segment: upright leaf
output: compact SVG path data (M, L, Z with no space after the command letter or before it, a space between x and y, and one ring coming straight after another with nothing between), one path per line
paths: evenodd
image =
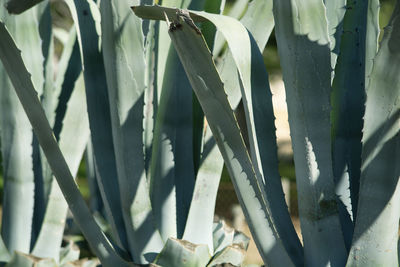
M337 58L340 52L340 47L343 30L343 20L346 10L346 0L336 0L338 1L323 0L326 8L326 13L328 28L328 32L330 40L331 58L331 65L334 70L336 64Z
M367 46L370 41L369 39L367 43L367 35L377 32L377 16L375 23L367 23L373 20L368 12L371 8L375 8L373 2L379 2L375 0L365 1L357 1L349 0L347 3L346 12L343 22L343 32L340 44L340 51L335 70L335 76L333 81L332 102L333 109L331 114L332 120L332 145L333 171L336 187L336 193L344 206L339 206L339 212L341 215L341 221L347 247L350 247L353 226L351 222L348 218L350 216L354 222L357 211L360 178L361 158L361 144L365 98L365 88L369 73L367 70L366 61ZM376 33L375 38L375 44L378 37Z
M214 251L213 242L213 225L215 206L218 189L223 167L223 159L211 131L209 127L206 127L204 136L202 156L197 176L192 199L183 237L182 239L186 240L195 244L207 244L211 255Z
M77 174L78 168L89 137L89 125L86 111L87 109L83 76L82 74L76 83L74 91L68 104L67 112L63 124L64 126L60 134L59 145L61 150L65 157L73 177ZM65 221L68 209L68 206L57 183L53 180L46 211L38 238L33 249L32 255L43 258L53 258L58 262L63 235L64 233ZM79 136L75 135L79 131Z
M195 180L195 172L193 146L193 107L191 99L193 94L183 68L174 49L169 49L163 73L163 80L161 86L160 104L158 109L154 135L153 148L151 166L150 192L157 226L164 241L171 237L181 238L183 234L193 192ZM175 5L196 8L202 7L203 1L175 1ZM168 43L162 43L160 49L168 48L169 40ZM158 65L162 64L162 54L158 53L159 58ZM160 32L160 42L166 31L162 32L162 26ZM164 4L172 5L167 0Z
M19 14L31 8L35 5L43 1L44 0L8 0L5 6L10 13L15 14Z
M110 102L111 122L119 182L122 208L130 251L135 262L140 263L152 262L156 254L162 249L163 243L159 233L155 228L146 175L144 162L143 123L144 93L146 85L145 74L144 37L142 31L142 21L133 15L130 10L128 2L124 1L112 0L114 1L101 1L100 7L101 11L102 43L105 71L107 79L108 91Z
M240 19L246 9L249 2L249 0L239 0L234 2L230 9L226 12L224 12L225 15L236 19ZM217 33L214 43L215 43L212 51L215 56L219 55L222 51L226 42L227 41L223 38L225 37L219 33ZM229 6L227 5L226 4L225 8ZM265 1L268 2L270 1Z
M199 31L190 21L185 15L178 14L179 21L175 21L170 24L170 34L191 83L204 111L211 129L214 135L237 190L239 200L249 221L250 228L265 262L271 264L279 262L288 266L293 265L274 228L274 222L269 213L269 204L265 201L263 188L255 174L253 167L245 146L232 110L227 100L223 85L216 70L209 51ZM234 36L232 25L239 25L231 21L223 20L217 23L215 15L199 12L195 12L197 16L202 16L210 19L219 27L225 31L226 36ZM162 20L162 11L167 12L169 18L177 17L171 9L162 9L158 7L135 7L134 11L138 14L154 11L153 16ZM245 44L244 49L249 47L249 40L245 38L240 44ZM243 57L241 63L246 66L248 58ZM245 33L248 39L246 31L242 29Z
M399 183L400 173L400 167L398 163L400 158L400 49L400 3L398 0L395 9L387 27L377 55L374 62L367 94L362 143L363 147L362 151L361 180L358 210L351 251L347 262L348 266L393 266L398 265L398 259L397 248L400 205L400 187Z
M0 116L2 128L1 134L4 186L4 191L2 225L2 235L5 244L11 254L16 250L29 254L30 248L34 200L34 169L41 166L34 166L33 159L33 150L32 146L33 138L32 128L14 91L12 83L7 76L5 66L0 66L0 78L1 88L0 93L1 109ZM19 16L12 16L7 14L7 11L3 7L0 11L0 19L4 21L12 34L23 51L22 56L24 63L32 74L33 83L38 90L39 95L42 91L43 83L43 68L42 64L43 60L40 36L39 33L39 19L36 12L36 8L30 10Z
M3 240L0 235L0 262L5 262L9 261L10 257L11 257L7 249L4 244Z
M71 210L78 225L90 244L91 248L105 265L132 266L119 257L92 217L88 208L74 181L67 164L59 148L38 98L37 93L31 80L29 72L25 68L20 52L16 46L14 41L2 21L0 24L0 59L10 78L16 92L27 115L56 179Z
M304 246L305 266L344 265L347 255L339 219L332 168L330 140L330 104L331 82L331 59L328 28L324 3L319 0L289 0L283 1L275 0L274 4L275 32L278 44L278 50L285 84L290 126L294 155L299 204L299 212ZM335 250L330 246L335 243Z
M100 16L99 11L95 3L91 1L75 1L75 3L71 0L66 2L68 5L74 18L84 71L85 86L87 98L88 113L91 132L91 138L93 145L94 157L99 185L105 205L106 214L112 230L113 236L117 244L122 248L128 250L127 236L122 211L121 197L118 179L115 151L113 144L112 127L109 102L109 97L102 54L100 50L100 42L99 38L100 32Z

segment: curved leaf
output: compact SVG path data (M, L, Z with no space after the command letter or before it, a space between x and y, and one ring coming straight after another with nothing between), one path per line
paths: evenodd
M131 266L127 262L123 261L115 252L113 248L92 217L88 208L74 181L67 164L58 146L42 107L40 103L29 73L25 67L20 53L4 24L0 22L0 58L13 84L15 90L27 115L56 179L71 210L77 223L88 241L92 249L105 265Z
M270 264L278 261L289 266L293 265L275 231L263 194L263 190L254 172L253 166L246 149L232 110L227 100L223 85L212 61L211 54L198 30L192 25L186 23L182 24L182 17L179 15L180 21L173 22L170 26L170 35L183 64L190 81L204 111L211 129L217 141L219 147L232 178L239 198L247 218L254 237L261 253L266 263ZM174 30L175 23L179 23L176 30ZM158 7L145 7L151 9L158 9ZM197 12L198 15L205 15L203 12ZM133 10L137 13L137 7ZM209 17L213 14L205 14Z

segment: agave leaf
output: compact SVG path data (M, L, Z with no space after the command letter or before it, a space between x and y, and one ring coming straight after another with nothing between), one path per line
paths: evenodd
M242 16L241 22L252 35L258 46L260 51L263 51L265 46L274 27L274 21L272 11L272 0L255 0L250 3L246 13ZM240 80L235 61L230 50L228 48L221 57L221 63L217 65L219 73L227 91L229 101L232 107L236 109L241 99Z
M151 169L150 191L152 202L152 206L154 210L155 220L163 240L167 240L168 237L181 237L183 233L192 196L194 186L195 178L193 159L193 132L192 127L193 123L192 108L192 92L189 81L187 79L183 68L175 51L171 49L168 55L161 94L160 104L158 110L154 135Z
M4 244L2 237L0 235L0 262L7 262L9 261L11 257L5 245Z
M76 261L79 259L80 251L78 246L73 243L73 241L69 241L67 245L60 250L60 260L59 265L62 265L68 262L71 262Z
M265 262L269 263L279 260L279 262L291 267L292 263L276 234L273 228L269 228L273 224L266 206L267 204L263 195L263 190L256 177L253 167L242 138L236 121L231 108L228 103L222 83L216 70L209 51L198 29L186 23L182 24L182 18L180 17L180 21L175 23L180 23L176 31L172 26L170 34L190 81L204 111L211 129L216 138L220 150L237 190L238 197L246 214L255 239L261 253L264 257ZM202 12L196 12L200 15L209 17L213 14L206 14ZM150 9L158 9L158 7L146 7ZM138 13L135 7L134 12ZM213 97L209 97L211 93Z
M226 247L232 244L234 237L234 233L235 233L234 229L226 225L227 224L223 221L219 221L218 223L213 223L213 245L214 249L213 254L215 254L221 251Z
M194 158L193 147L193 108L192 101L187 100L193 98L193 93L182 66L174 49L169 49L161 86L161 90L160 103L157 112L156 127L155 125L151 166L150 191L151 200L157 226L164 241L169 237L174 237L181 238L183 234L192 197L195 180ZM175 1L176 5L181 6L200 7L203 1L183 1L179 3ZM162 54L159 53L158 64L162 64ZM167 43L162 43L163 49L168 46L170 41ZM170 5L173 3L165 2L164 4ZM160 41L164 37L160 34Z
M309 266L334 265L344 265L347 255L339 219L332 168L330 140L330 104L331 82L331 53L329 43L329 36L324 4L318 0L292 0L290 1L274 1L274 16L276 24L275 30L285 85L289 117L289 121L293 147L299 200L299 209L302 233L304 242L305 265ZM331 245L332 241L336 245L336 249L332 249Z
M67 112L63 121L64 126L60 134L59 145L62 152L66 160L73 177L77 174L78 168L90 134L87 113L85 91L83 76L82 74L75 84L75 88L68 104ZM43 258L54 258L58 263L59 259L60 250L68 207L59 188L57 183L53 182L46 211L38 238L33 249L32 255ZM79 136L75 135L78 131Z
M57 267L57 265L54 259L41 259L28 254L23 253L19 252L14 252L14 253L11 259L5 266L6 267Z
M101 1L102 43L110 104L111 119L121 198L122 212L124 217L130 250L135 262L146 263L153 261L154 257L163 247L161 236L155 227L146 176L143 147L143 113L144 93L146 85L145 77L144 37L142 31L142 21L130 12L128 3L124 1Z
M227 39L230 47L233 54L227 55L220 75L225 82L230 102L235 108L241 97L243 102L247 124L247 131L249 134L251 157L256 169L263 177L263 181L259 181L265 186L266 195L269 199L271 212L276 221L276 226L285 246L294 261L303 262L302 247L292 224L285 200L281 183L281 179L278 170L278 165L277 150L273 110L272 103L272 95L269 86L268 75L265 68L261 51L265 46L274 25L272 17L272 1L253 1L242 19L243 23L252 34L254 32L256 40L250 38L251 50L251 60L250 73L247 66L239 63L241 60L238 55L243 56L243 44L238 45L239 41ZM255 21L261 22L262 25L267 25L267 34L265 34ZM227 63L238 66L238 71L234 68ZM238 38L242 40L245 38Z
M276 228L280 236L285 247L294 261L303 262L302 247L292 224L285 201L278 168L277 150L272 102L272 96L269 87L268 75L265 69L262 55L256 42L250 35L250 41L246 29L231 18L211 15L202 14L213 22L226 38L239 74L241 85L242 99L244 106L250 143L250 154L260 184L264 185L270 211L273 218L276 224ZM258 7L271 12L272 5L267 3L263 6L258 1ZM229 31L230 29L228 25L235 25L236 35L232 35ZM260 36L259 29L254 29L258 36ZM260 43L267 41L261 38ZM248 54L243 51L249 51L251 55ZM243 42L243 40L249 41L249 43Z
M12 14L19 14L31 8L37 4L43 1L43 0L10 0L6 2L5 6L8 12Z
M92 249L104 264L124 266L130 266L127 262L123 261L115 252L113 248L99 228L91 215L89 210L76 185L66 162L58 146L39 100L33 84L30 78L30 74L26 69L20 53L4 24L0 22L0 58L13 84L14 88L29 119L39 142L45 154L51 168L58 183L78 225L87 239Z
M242 248L247 251L249 244L250 240L251 239L242 232L238 231L235 230L234 237L232 243L232 244L236 244L240 246Z
M399 161L400 157L400 65L400 3L398 0L380 46L379 51L375 59L367 94L362 143L363 144L360 191L357 218L354 233L352 246L347 264L351 266L392 266L398 264L397 245L398 237L397 233L400 207L400 187L399 183L400 171Z
M238 197L249 219L249 223L264 260L269 264L276 260L275 256L280 255L279 259L289 266L292 264L280 241L269 226L272 222L263 220L270 215L265 207L266 203L252 165L250 158L249 158L232 111L226 98L222 83L213 65L210 53L200 35L184 24L182 31L175 31L171 32L171 37L184 65L186 71L204 111L210 126L217 139L218 144L237 191ZM268 242L272 242L278 246L273 249L277 253L269 258L266 257L272 244ZM263 233L263 240L260 240L261 232ZM197 62L195 66L189 62ZM210 99L210 94L214 96ZM265 239L269 240L264 243Z
M184 240L181 240L173 238L169 238L166 243L163 249L157 257L154 263L160 266L170 266L193 267L201 267L205 266L211 257L208 251L207 245L197 245Z
M249 2L249 0L239 0L234 2L233 6L231 8L225 15L233 18L238 19L242 16L246 9ZM213 50L213 55L219 55L223 49L225 44L226 44L226 41L221 33L217 33L215 37L214 46L212 52Z
M211 255L214 251L213 238L213 220L215 208L215 204L220 180L223 167L223 159L210 129L208 126L205 130L204 139L203 156L201 160L199 169L196 177L196 181L192 199L184 233L183 239L196 244L207 244Z
M86 149L85 155L86 171L86 178L87 178L90 195L89 196L89 204L91 211L95 213L97 212L105 217L108 216L104 214L104 204L101 195L100 189L97 181L98 179L96 176L96 169L93 150L93 146L91 140L89 139Z
M155 119L158 108L158 89L159 85L157 84L158 54L159 23L160 22L152 20L148 22L148 30L147 35L145 33L145 50L146 68L145 77L146 88L144 94L144 120L143 125L144 131L143 135L145 166L146 176L150 177L149 171L150 167L153 137L155 123ZM142 28L144 28L147 21L142 21Z
M54 52L53 37L51 23L50 4L47 2L43 2L35 7L39 20L39 32L41 40L41 48L43 56L43 60L41 63L43 66L43 74L44 81L42 93L40 97L48 119L53 126L54 122L55 114L54 110L58 100L53 93L54 72L53 68L54 58ZM35 190L34 195L35 197L34 212L32 224L32 233L31 246L35 243L40 230L45 213L52 181L52 174L44 155L35 137L32 144L33 148L33 159L35 178Z
M207 267L209 266L210 267L219 266L222 264L230 264L234 266L241 266L245 257L246 251L239 245L234 244L226 247L221 251L214 255L212 259L207 265Z
M328 26L328 32L330 40L331 58L331 66L334 70L338 56L339 55L341 42L343 29L343 20L346 10L346 0L339 0L335 1L323 0L326 8L326 14Z
M32 148L33 136L32 129L20 103L14 92L12 83L7 76L5 66L0 66L1 84L0 96L1 102L1 110L0 114L2 127L1 136L4 184L4 191L2 225L2 232L3 240L10 253L16 250L29 254L30 247L34 202L34 170L39 166L34 166L33 159L33 146ZM8 15L5 8L0 8L0 20L3 20L18 43L24 52L22 53L23 61L26 66L32 73L32 80L38 90L39 95L42 91L43 83L43 59L40 36L38 28L39 24L36 7L17 17Z
M91 131L91 140L93 145L94 157L99 187L104 201L106 214L111 227L115 242L123 249L128 249L127 237L121 204L122 199L119 186L115 152L113 141L112 124L110 113L109 98L108 90L102 54L99 47L100 43L99 37L101 29L99 24L100 18L100 13L95 3L91 1L67 1L69 8L74 19L84 72L85 86L87 98L87 103L90 127ZM130 205L127 201L125 205Z
M351 244L351 240L353 229L353 225L349 217L349 215L354 222L357 209L359 190L361 161L361 144L365 98L365 87L369 74L367 71L366 62L370 60L366 58L367 44L367 34L376 33L377 21L373 24L366 23L373 19L369 17L368 9L374 8L373 2L379 1L348 1L347 6L347 10L343 22L343 32L340 44L340 54L337 60L335 71L335 76L333 81L332 102L333 109L331 114L332 122L332 145L333 171L336 187L336 193L346 209L341 205L338 207L347 249ZM377 40L378 35L374 36Z

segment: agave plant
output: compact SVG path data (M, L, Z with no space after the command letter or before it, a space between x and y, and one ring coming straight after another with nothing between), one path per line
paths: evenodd
M68 207L56 182L52 182L52 173L36 138L33 134L32 128L3 66L0 66L1 136L1 147L3 163L4 191L2 222L0 245L0 262L10 261L11 266L22 266L18 259L21 254L30 254L34 257L51 257L57 262L63 263L67 261L78 260L80 253L61 253L61 244L63 237L65 219ZM14 37L22 52L25 66L30 72L47 117L57 139L58 143L66 158L69 168L75 176L89 136L89 129L83 80L78 54L74 57L74 45L76 38L75 30L67 33L65 41L60 39L64 46L56 74L53 66L54 50L49 3L42 3L17 17L9 15L5 9L0 9L0 17ZM14 250L20 253L13 256ZM76 137L76 130L81 134ZM73 142L75 146L69 146Z
M87 109L90 131L90 140L88 157L97 180L105 210L105 214L111 230L104 236L88 210L72 179L76 171L69 171L63 157L65 151L60 152L50 130L56 132L61 122L52 122L52 117L47 114L46 103L53 105L47 109L53 112L60 92L52 92L54 81L48 80L49 92L42 94L31 81L23 53L21 58L17 47L7 29L2 24L2 62L27 113L42 149L55 176L77 221L94 252L106 266L113 264L119 266L130 265L129 261L140 263L186 260L190 256L192 262L208 263L212 266L226 261L238 265L243 259L248 240L241 234L223 230L220 224L213 225L214 206L223 162L210 130L204 124L204 117L190 87L176 53L167 46L161 48L157 43L165 43L166 33L161 34L158 23L146 23L135 17L127 3L119 2L104 2L99 6L93 1L66 1L75 23L70 35L72 36L64 50L72 54L70 61L61 59L60 64L75 64L71 71L78 75L82 69L87 103L74 111L85 115L82 109ZM38 255L29 248L13 255L18 259L29 253L36 257L56 259L57 264L62 264L58 257L61 239L55 239L53 245ZM224 4L210 1L206 3L192 3L191 8L205 8L210 11L220 13ZM20 12L30 7L30 3L20 2L17 8L11 0L6 7L11 12ZM201 258L194 252L186 253L187 248L195 245L168 238L180 238L200 246ZM22 250L17 247L10 247L7 242L1 251L8 255L3 261L9 260L11 253ZM208 28L210 42L214 39L215 31L210 25L204 25ZM29 13L16 16L5 14L6 19L19 19ZM50 238L48 229L43 231L43 240ZM61 203L55 203L50 209L59 210ZM76 130L73 125L65 125L73 134ZM172 253L178 246L185 254ZM244 6L242 2L236 10L243 11ZM63 226L56 232L61 238ZM190 5L178 2L168 5ZM80 55L82 64L81 68L77 59ZM9 266L15 265L16 260L11 260ZM76 31L77 43L72 40ZM74 159L79 161L83 150L82 146L81 154ZM59 214L62 224L65 217ZM37 101L36 95L40 96L41 103ZM65 82L71 82L71 78L65 78ZM35 12L35 7L26 12ZM52 98L46 99L47 93ZM56 191L57 184L53 183Z
M399 71L397 67L399 57L399 16L400 6L398 1L377 54L378 29L378 1L355 1L328 3L320 1L274 1L275 31L286 90L296 170L300 217L304 248L292 231L282 230L288 223L281 215L282 211L273 207L284 201L282 196L271 197L271 191L280 192L280 186L269 171L278 167L266 154L271 147L273 135L266 135L273 127L273 115L267 107L268 81L260 60L260 52L244 27L229 18L221 18L201 12L184 13L160 7L135 7L133 12L144 18L168 20L169 33L212 130L231 176L254 238L265 263L271 266L326 266L393 266L398 265L397 247L399 214L397 184L399 176L399 166L391 160L399 158ZM228 100L224 92L228 91L223 83L204 40L198 30L194 29L190 16L196 21L206 19L214 23L225 36L236 64L241 82L240 87L245 110L250 149L248 154ZM235 35L231 34L231 27L235 28Z
M57 180L77 223L103 265L129 266L134 263L153 263L163 266L203 266L231 262L242 255L233 245L216 254L218 246L213 242L212 214L222 162L213 142L217 143L232 180L259 251L265 263L272 266L320 266L397 265L397 233L399 217L397 183L399 176L399 165L393 164L399 157L399 16L400 8L398 2L377 54L378 27L377 22L378 1L347 1L326 2L318 0L252 1L240 22L233 18L219 15L220 1L163 1L161 6L136 6L133 10L140 18L166 20L168 24L144 21L134 16L126 2L102 0L99 7L94 1L67 0L74 19L83 67L96 175L112 234L107 237L99 229L73 182L72 176L54 137L27 70L11 37L1 23L0 56ZM273 110L268 79L261 53L274 26L273 17L276 23L275 30L286 90L296 170L303 244L296 235L285 204L278 170ZM242 101L246 118L246 125L239 127L233 111ZM132 4L154 4L149 1L132 1ZM224 51L224 38L230 48ZM170 48L167 32L175 49ZM197 100L192 94L190 84L196 94ZM201 109L208 120L205 124ZM248 141L242 138L247 131ZM208 12L194 11L203 8ZM228 244L236 243L233 237ZM174 7L192 9L186 11Z

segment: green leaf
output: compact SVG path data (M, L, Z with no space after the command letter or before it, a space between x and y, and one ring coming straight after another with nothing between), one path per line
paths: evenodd
M211 255L214 251L213 238L213 223L216 199L223 166L223 159L211 131L208 126L205 130L203 143L204 143L200 165L197 175L193 195L187 220L183 239L196 244L207 244Z
M155 220L164 241L169 237L181 237L183 233L192 196L195 181L195 177L193 159L193 144L192 140L193 132L192 127L193 123L192 110L192 91L190 85L183 68L175 51L171 49L168 55L161 94L160 104L158 110L154 135L151 169L150 192L155 216Z
M367 47L370 40L367 41L367 36L372 33L376 32L377 22L377 17L374 25L366 23L374 18L369 17L369 10L376 7L372 4L375 1L347 1L346 13L343 20L343 33L341 37L340 47L340 51L335 70L335 75L332 86L332 111L331 115L332 121L332 145L333 171L336 187L336 193L343 204L339 206L339 212L347 248L351 247L350 246L353 229L353 224L351 220L355 221L356 217L359 191L361 159L361 144L365 99L365 88L369 74L367 70L366 61L371 60L366 58ZM374 36L377 40L378 35Z
M50 5L47 1L37 5L34 9L38 15L39 25L39 32L41 40L41 48L44 59L39 62L43 67L43 74L44 82L42 91L40 97L43 108L50 123L53 127L55 118L55 111L58 101L58 96L55 95L53 86L54 84L54 49L52 27L52 23L50 11ZM33 146L33 155L35 179L35 198L34 213L32 225L32 237L31 244L35 243L40 230L46 209L52 181L53 180L51 170L47 162L43 153L40 149L39 145L36 139L34 137Z
M239 1L235 1L232 7L228 12L224 13L225 15L233 18L238 19L242 16L246 9L249 2L249 0L237 0ZM224 36L219 33L218 32L215 38L214 45L214 46L212 51L215 56L219 55L223 49L225 44L226 44L226 39L225 41ZM265 2L269 2L271 1L267 1Z
M69 241L67 245L60 250L60 260L59 265L62 265L68 262L71 262L76 261L79 259L80 251L78 246L71 241Z
M32 128L14 91L12 83L7 76L6 70L6 66L0 66L0 89L0 93L1 109L0 116L2 127L1 136L4 184L4 191L2 225L2 230L3 241L11 254L16 250L29 254L31 239L32 222L34 210L34 179L35 171L39 166L34 164L32 155L33 153L33 137ZM32 80L38 90L38 94L42 92L43 82L43 58L40 37L38 27L38 19L36 7L17 17L8 15L6 9L0 8L0 20L3 20L19 45L24 52L22 53L23 63L31 72L32 76ZM20 68L26 69L23 65Z
M144 158L143 127L144 93L147 82L145 79L146 65L144 50L144 37L142 31L142 21L130 11L128 2L115 0L111 1L101 1L101 7L102 47L104 55L104 63L110 101L111 122L121 198L121 202L130 251L135 262L144 264L153 261L155 256L164 246L159 232L155 227L153 213L149 195L149 191L146 176Z
M193 107L192 102L187 99L192 99L193 95L189 82L186 77L184 70L174 49L169 49L163 73L163 79L162 84L158 84L161 88L161 92L154 133L153 142L152 160L151 161L150 193L156 224L164 241L169 237L174 237L181 238L183 234L192 197L195 179L193 144ZM182 6L192 5L201 6L201 1L193 1L179 2L175 1L175 5ZM159 53L158 61L159 67L162 62L161 54ZM170 41L168 39L168 43L161 43L164 50ZM161 33L165 34L161 28L159 40L163 38ZM165 4L171 5L167 1Z
M157 257L154 263L160 266L170 266L193 267L201 267L205 266L211 257L208 251L207 245L197 245L184 240L181 240L173 238L169 238L166 243L163 249Z
M272 0L255 0L250 3L246 12L240 21L253 36L260 50L263 51L265 46L274 27L274 21L272 11ZM241 88L240 80L236 65L231 52L228 48L221 57L221 63L217 65L222 80L225 85L229 102L234 109L236 109L241 99L241 95L240 86Z
M208 267L220 266L224 264L231 264L234 266L241 266L244 260L246 252L240 245L234 244L226 247L221 251L214 255L211 261L207 265L207 267L210 266Z
M221 17L209 15L205 16L213 22L226 38L240 78L240 87L247 124L247 131L249 135L250 150L250 154L260 185L264 185L268 205L277 230L282 239L282 241L293 261L303 262L303 253L301 244L293 227L284 197L280 176L278 170L277 150L273 110L272 105L272 96L269 86L268 75L265 69L263 58L259 46L252 37L248 35L244 27L227 17ZM257 1L258 8L268 12L272 17L272 2L267 3L263 6ZM231 28L226 25L236 25L236 35L233 35L229 32ZM259 43L262 48L267 40L264 38L260 38ZM257 37L261 36L261 29L254 28ZM263 13L259 13L257 17L264 21ZM245 16L253 14L254 5L251 10ZM249 43L243 42L243 40L249 41Z
M172 27L169 33L194 90L204 111L211 129L216 139L220 150L234 183L238 196L248 220L251 229L259 249L266 263L271 264L275 262L289 266L293 265L273 227L273 222L267 209L262 186L257 178L245 146L232 110L227 100L223 85L216 70L209 51L201 35L187 23L182 24L182 17L180 17L179 25L176 30ZM227 21L222 20L221 24L227 24L231 34L236 33L240 24L231 20ZM218 15L207 14L202 12L195 13L209 18ZM248 61L242 60L242 64L247 65ZM158 7L145 7L149 9L158 9ZM243 39L238 45L243 45ZM136 7L134 11L138 14Z
M5 6L8 12L12 14L19 14L31 8L37 4L43 1L44 0L10 0L6 2Z
M2 237L0 235L0 262L5 262L9 261L11 257L5 245L4 244Z
M13 84L15 90L27 115L52 170L75 219L75 220L90 244L91 248L104 264L124 266L130 266L128 263L123 261L115 252L113 248L99 228L91 215L89 210L76 185L66 162L59 148L43 109L40 103L29 73L25 67L20 53L4 24L0 22L0 58Z
M323 0L326 8L326 14L328 26L328 32L330 40L331 58L331 65L334 70L336 63L340 51L340 47L343 30L343 20L346 10L346 0L339 0L335 1Z
M347 254L339 219L332 168L330 129L331 60L330 42L324 4L319 0L298 0L284 1L274 0L275 31L285 86L291 136L293 145L297 187L299 197L299 210L304 247L305 265L318 266L329 264L343 266L347 258ZM335 250L330 246L335 243Z
M128 239L123 216L120 190L119 183L115 181L118 177L115 152L113 141L112 124L110 112L110 104L102 53L100 51L100 14L97 6L91 1L75 1L76 7L73 1L67 1L69 8L74 19L84 72L85 86L87 98L87 103L92 142L97 175L101 194L105 204L105 209L108 221L110 224L115 242L123 249L128 250ZM130 205L127 201L125 205Z
M75 88L70 99L65 117L63 121L64 126L60 134L59 145L62 152L66 160L73 177L77 174L78 168L90 134L87 113L85 90L82 74L75 84ZM38 238L31 253L35 256L43 258L54 258L58 263L64 229L68 206L56 182L53 181L46 211ZM75 135L78 131L79 136Z
M398 265L397 245L398 237L397 233L400 211L400 187L399 183L400 171L399 161L400 157L400 68L400 3L398 0L380 45L379 51L375 59L367 93L366 107L364 119L360 192L357 217L354 233L352 246L347 264L351 266L393 266Z

